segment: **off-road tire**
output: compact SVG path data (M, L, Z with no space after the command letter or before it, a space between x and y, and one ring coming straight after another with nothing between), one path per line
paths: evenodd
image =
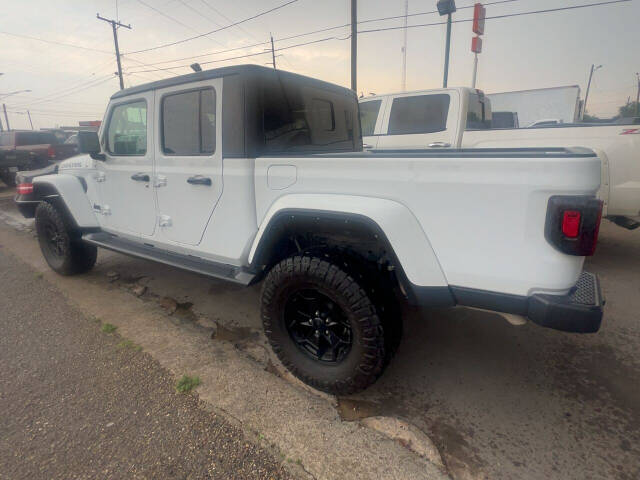
M379 379L389 358L385 353L384 331L374 303L367 294L365 289L351 276L338 266L325 259L307 255L298 255L283 260L270 270L265 279L262 290L261 314L265 333L274 351L284 366L303 382L319 390L336 395L349 395L363 390ZM344 359L335 364L327 364L311 358L300 350L289 334L284 319L285 304L290 296L301 289L315 289L337 304L350 322L353 338L350 351Z
M75 231L59 210L53 205L47 202L41 202L36 209L35 216L35 221L38 240L43 255L49 266L56 272L65 276L78 274L87 272L93 268L97 259L97 247L82 242L79 232ZM53 230L57 236L57 248L52 247L50 235Z

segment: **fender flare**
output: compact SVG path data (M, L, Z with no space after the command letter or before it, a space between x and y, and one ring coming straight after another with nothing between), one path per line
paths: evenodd
M408 281L416 287L444 287L448 290L448 283L429 240L419 222L407 207L395 201L379 198L342 195L308 194L293 194L280 197L272 204L264 216L249 253L248 262L252 263L259 249L264 243L265 233L269 231L269 227L278 215L289 211L312 212L320 216L326 213L352 215L367 219L375 224L388 241Z
M46 175L34 178L33 182L34 186L34 192L38 201L42 201L48 198L56 199L61 202L73 221L77 227L84 229L99 228L100 226L85 191L85 185L79 177L67 174L55 174L51 175Z

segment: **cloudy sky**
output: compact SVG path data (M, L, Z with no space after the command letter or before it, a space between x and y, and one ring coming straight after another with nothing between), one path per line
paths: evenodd
M350 0L297 0L282 8L232 28L177 45L133 53L202 34L291 1L287 0L23 0L4 3L0 22L0 100L7 105L11 128L29 128L26 110L30 111L35 128L59 125L76 125L78 120L100 119L109 96L118 89L111 25L96 19L96 12L132 25L132 30L118 29L126 87L191 71L187 65L197 60L206 68L243 63L267 64L271 55L261 54L267 45L242 48L267 41L272 33L276 48L284 48L276 59L278 67L347 86L350 82L348 26L287 40L282 38L349 23ZM486 93L577 84L585 90L591 63L604 65L595 75L588 107L591 113L609 117L636 92L635 72L640 71L637 30L640 16L640 0L624 3L543 14L487 20L483 52L480 57L478 84ZM400 91L403 32L397 29L378 32L364 32L359 35L358 90L365 94ZM407 90L438 88L442 81L445 29L443 25L410 28L408 32L407 71ZM461 22L453 26L450 86L470 86L473 58L470 51L471 23ZM594 3L604 0L516 0L487 6L487 17ZM404 14L404 0L359 0L359 21ZM435 11L436 0L409 0L409 14ZM360 23L359 31L402 26L402 19ZM409 25L437 23L443 20L437 14L411 15ZM459 8L474 4L474 0L457 0L456 21L472 18L472 9ZM318 40L322 41L292 48L287 47ZM21 89L29 92L5 96ZM240 59L236 56L258 54Z

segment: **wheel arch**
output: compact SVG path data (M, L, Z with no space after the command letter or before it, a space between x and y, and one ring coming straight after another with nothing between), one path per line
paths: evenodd
M33 197L33 201L37 203L44 201L50 202L60 209L75 228L88 230L99 228L99 225L89 201L86 195L86 181L82 178L71 175L63 174L54 174L34 178L33 182L34 188Z
M417 220L405 206L397 202L384 199L336 195L290 195L277 200L265 215L249 254L250 269L259 274L267 270L275 263L289 255L303 251L310 247L317 247L316 243L338 248L347 248L365 259L379 263L379 267L392 271L403 294L414 304L438 306L450 306L455 304L444 275L429 241Z

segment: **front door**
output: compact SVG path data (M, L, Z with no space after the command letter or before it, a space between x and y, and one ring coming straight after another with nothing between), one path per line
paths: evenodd
M149 127L153 117L154 95L152 91L119 103L112 103L108 115L105 129L102 133L102 145L107 159L102 162L97 162L99 187L101 204L93 207L101 215L104 229L121 233L146 236L153 236L156 223L155 200L152 187L153 171L153 140L152 131Z
M156 152L156 170L155 187L158 209L159 239L186 245L199 245L212 214L223 191L221 130L222 78L171 87L156 91L156 107L158 114Z

